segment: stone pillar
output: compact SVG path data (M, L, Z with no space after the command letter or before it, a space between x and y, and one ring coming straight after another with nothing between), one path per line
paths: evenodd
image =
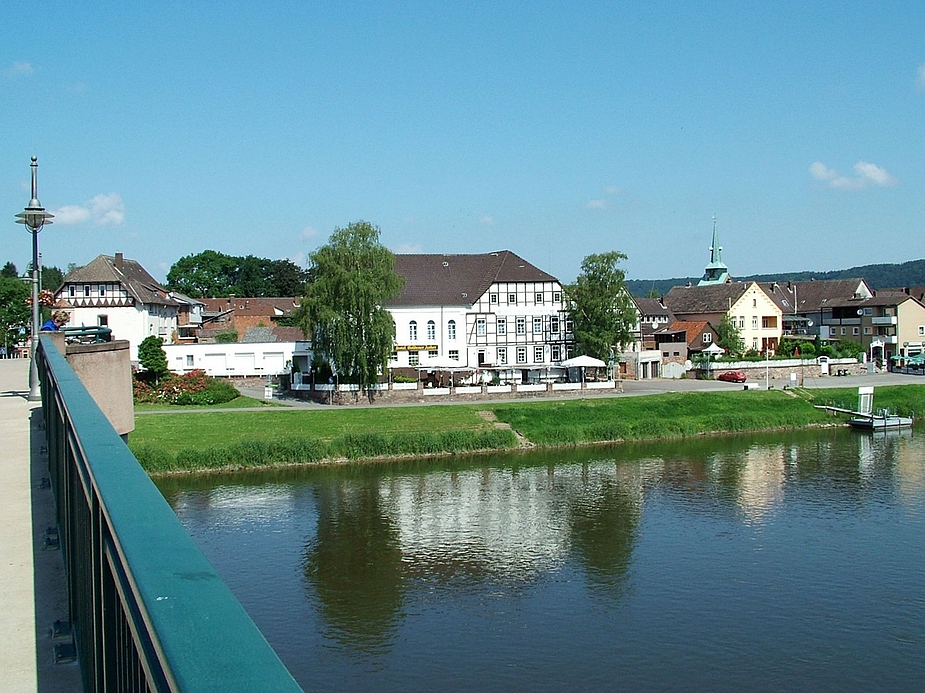
M134 419L132 377L129 344L128 340L118 340L110 342L93 344L66 344L66 359L118 434L124 438L134 429Z

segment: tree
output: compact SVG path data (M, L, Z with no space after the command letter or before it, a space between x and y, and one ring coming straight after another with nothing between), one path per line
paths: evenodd
M44 266L41 268L42 272L42 288L55 292L64 285L64 272L59 268L55 266Z
M0 270L0 276L7 278L18 278L18 272L15 264L8 260L5 265Z
M31 309L26 300L32 295L30 286L19 279L2 276L0 280L0 330L3 334L3 340L2 345L8 348L24 341L31 321Z
M142 367L151 374L155 381L159 380L169 372L166 354L162 348L163 342L162 338L152 335L145 338L139 345L138 349L139 361Z
M390 313L382 306L400 291L404 281L394 270L394 255L379 242L380 229L366 222L359 221L335 230L326 244L311 254L313 282L306 287L306 295L298 312L300 325L306 334L313 334L313 348L326 359L341 379L367 387L377 382L379 374L385 371L393 343L394 323Z
M274 295L282 297L289 296L303 296L305 292L305 287L310 274L288 259L271 261L270 272L270 278L274 286Z
M577 353L607 360L612 350L621 351L634 341L632 332L638 321L638 316L630 295L625 286L625 273L617 265L628 257L624 254L614 250L606 253L589 255L582 262L581 271L574 284L565 287L576 345Z
M213 250L207 250L195 255L184 256L172 265L167 275L168 288L195 298L206 297L226 297L232 294L238 266L238 259Z
M744 353L745 349L744 341L739 330L736 326L734 321L728 314L724 314L719 324L715 327L718 339L717 340L718 345L726 350L727 355L734 356L740 356Z

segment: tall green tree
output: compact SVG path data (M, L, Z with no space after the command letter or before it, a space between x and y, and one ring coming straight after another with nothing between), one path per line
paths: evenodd
M394 321L383 305L400 291L405 280L394 272L394 255L379 242L380 230L367 222L359 221L334 231L328 242L310 255L313 282L307 286L299 315L300 325L305 333L312 335L314 350L326 359L341 379L367 387L376 383L380 374L385 371L393 347Z
M162 347L163 343L163 339L159 337L152 335L145 338L139 345L138 349L139 361L142 367L151 374L155 381L158 381L169 372L168 364L166 354Z
M18 277L18 272L15 264L8 260L5 265L0 270L0 276L7 278L14 278Z
M55 292L64 284L64 272L59 268L55 266L42 266L42 288Z
M26 300L32 295L30 285L17 278L0 276L0 332L2 332L2 344L8 348L25 341L31 320L31 308Z
M302 296L309 274L289 260L272 260L251 255L241 257L228 255L212 250L207 250L200 253L183 257L172 266L167 275L168 288L193 297L226 297L231 295L257 297Z
M740 331L733 320L728 314L724 314L718 325L714 326L717 333L717 342L719 346L725 349L727 354L733 356L741 356L745 351L745 345Z
M569 311L572 322L577 352L604 360L608 359L612 349L616 352L622 351L633 342L633 331L638 321L637 311L630 295L625 286L625 273L619 266L620 262L628 258L625 254L615 251L589 255L582 262L581 271L574 283L564 288L569 302Z

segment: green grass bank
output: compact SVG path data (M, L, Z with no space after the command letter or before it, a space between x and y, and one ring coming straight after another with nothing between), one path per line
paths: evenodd
M419 456L507 450L523 445L554 447L652 439L668 439L715 434L794 429L837 423L841 421L812 406L818 404L853 408L857 402L856 388L802 391L748 391L673 393L640 397L591 398L575 400L353 409L289 410L274 407L264 411L184 409L136 419L136 430L130 435L130 447L149 474L309 464L343 460L354 461L392 456ZM916 411L925 416L925 385L878 386L875 404L907 415ZM522 437L522 441L507 427L498 427L492 419L508 425Z

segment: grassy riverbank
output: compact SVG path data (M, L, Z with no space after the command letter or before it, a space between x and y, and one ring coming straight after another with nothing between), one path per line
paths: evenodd
M747 391L670 393L640 397L604 397L559 401L539 401L449 406L381 407L354 409L238 411L184 411L136 418L136 431L130 435L130 447L149 473L307 464L335 460L356 460L395 455L419 456L510 449L522 444L549 447L635 440L681 438L706 434L788 429L833 423L833 418L812 405L826 403L853 409L857 398L855 387L789 393L781 391ZM925 385L878 387L875 405L906 414L913 411L925 416ZM508 424L521 436L520 440L502 424Z

